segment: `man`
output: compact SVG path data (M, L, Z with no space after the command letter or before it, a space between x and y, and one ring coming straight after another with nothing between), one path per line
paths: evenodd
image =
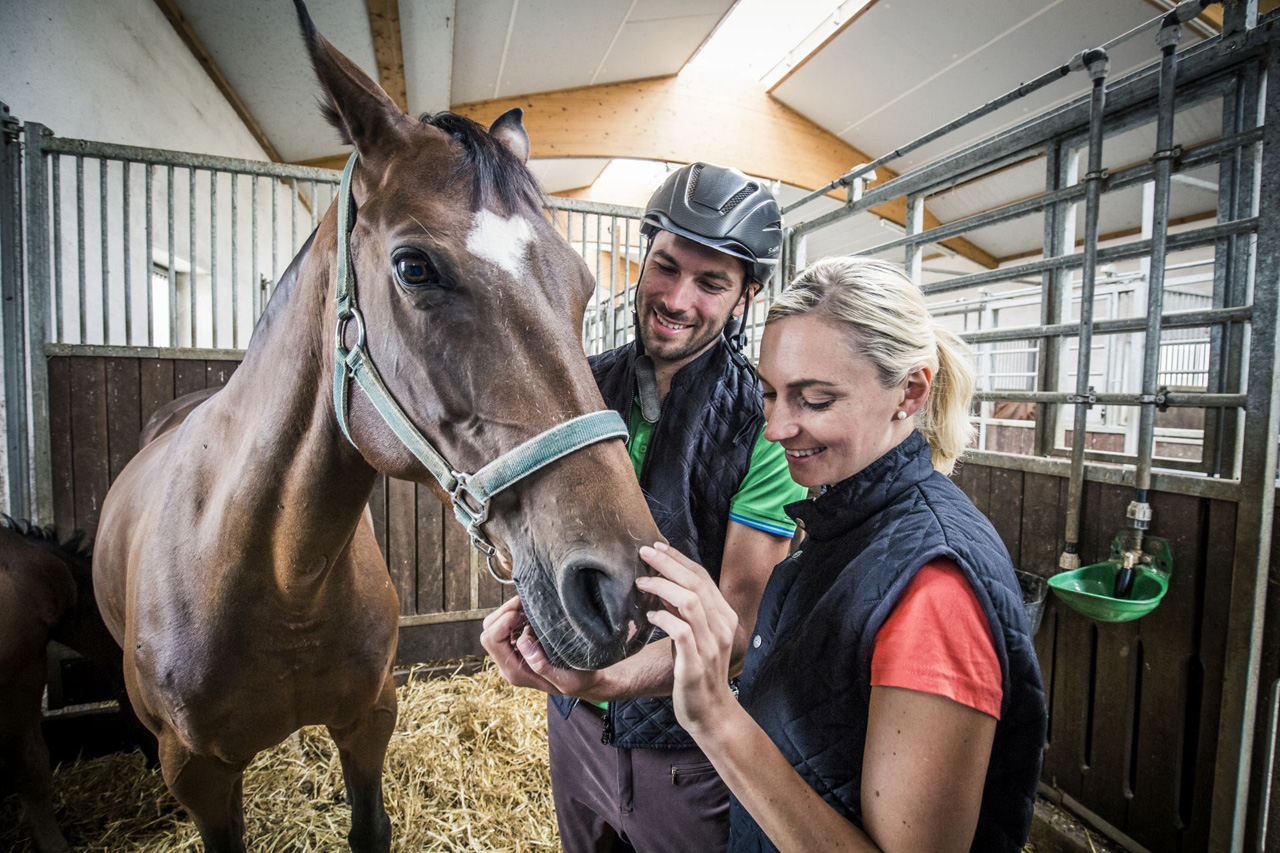
M736 170L698 163L672 173L650 200L641 229L649 241L636 296L637 341L590 359L604 401L629 421L629 453L659 529L672 545L704 565L740 618L734 660L741 661L772 566L785 558L794 526L781 507L806 495L790 478L782 448L763 439L763 408L758 380L742 353L738 329L749 304L777 265L781 239L779 206L765 189ZM549 692L549 733L553 792L562 844L566 851L716 851L726 847L728 791L703 754L676 722L669 697L673 685L671 640L658 637L640 653L598 673L554 669L524 623L515 598L486 619L482 641L508 682Z

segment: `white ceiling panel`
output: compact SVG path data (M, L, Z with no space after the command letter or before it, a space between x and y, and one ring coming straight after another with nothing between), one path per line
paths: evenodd
M408 111L413 116L447 110L451 104L453 41L455 25L455 0L414 0L400 5L400 22Z
M315 100L320 91L301 38L293 5L284 3L245 3L234 0L177 0L177 5L238 94L286 162L329 155L342 150L336 133L321 117ZM376 80L377 72L367 14L362 3L352 3L341 0L313 0L307 4L316 26L333 44Z
M637 0L628 20L633 22L683 18L713 15L718 19L728 13L735 4L737 0Z
M600 67L594 83L601 84L653 76L677 71L695 51L721 17L717 14L692 17L668 18L643 21L630 21L623 27L615 45Z
M555 193L587 186L593 183L610 161L606 158L548 158L529 160L528 165L546 193Z
M941 14L933 4L880 0L773 92L783 101L872 156L889 151L1043 73L1083 49L1097 45L1158 13L1143 0L980 0L965 4L963 14ZM894 163L895 170L921 164L1088 89L1088 80L1080 71ZM1113 79L1156 58L1155 33L1145 32L1111 52ZM1183 46L1195 39L1188 33Z
M456 4L456 22L453 45L452 104L466 103L493 98L508 36L509 25L512 21L512 10L517 0L459 0Z

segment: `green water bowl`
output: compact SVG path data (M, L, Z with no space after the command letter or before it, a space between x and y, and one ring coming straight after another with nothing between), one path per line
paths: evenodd
M1112 596L1116 576L1121 567L1119 562L1104 562L1057 574L1047 580L1056 596L1071 608L1092 619L1105 622L1123 622L1135 620L1148 614L1160 603L1168 588L1168 577L1144 568L1139 569L1132 588L1132 597L1125 599Z

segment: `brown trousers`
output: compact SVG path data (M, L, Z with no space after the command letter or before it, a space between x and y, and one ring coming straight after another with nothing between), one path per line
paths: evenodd
M549 701L548 718L551 781L562 849L570 853L617 853L622 850L643 853L718 853L727 847L729 791L700 749L627 749L601 743L603 720L598 709L580 702L566 720Z

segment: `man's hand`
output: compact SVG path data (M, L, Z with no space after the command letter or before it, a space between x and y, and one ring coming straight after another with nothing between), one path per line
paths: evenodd
M532 688L548 693L585 698L595 698L591 695L601 682L600 673L553 667L532 630L518 596L508 600L484 619L481 641L483 647L493 659L502 677L514 686Z

